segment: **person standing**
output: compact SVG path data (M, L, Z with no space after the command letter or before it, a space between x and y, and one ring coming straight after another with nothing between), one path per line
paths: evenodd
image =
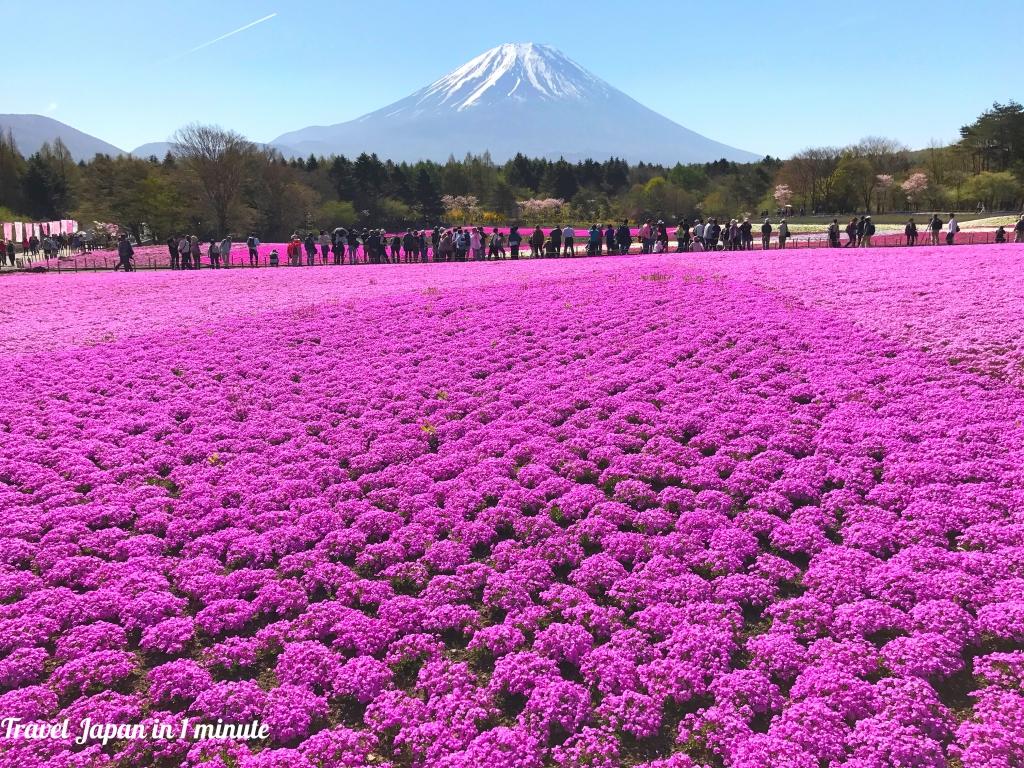
M522 240L522 235L520 234L518 225L512 225L508 237L510 256L511 260L518 260L519 256L519 251Z
M698 217L694 222L693 231L692 242L694 245L699 244L702 251L704 245L705 225L702 218Z
M571 257L575 255L575 250L574 243L575 239L574 235L575 229L570 225L568 223L562 232L563 254Z
M790 235L789 227L785 218L782 218L778 229L779 249L785 249L785 245Z
M304 247L306 254L306 262L307 266L312 266L315 262L315 258L317 251L317 238L312 232L308 232L304 240Z
M550 251L554 251L554 256L558 256L561 251L562 229L561 225L558 225L551 230L549 238L552 248L544 248L544 255L546 256L551 255Z
M588 231L587 256L596 256L600 255L602 242L602 232L600 227L595 222Z
M260 242L253 232L246 240L249 258L249 263L251 267L256 267L258 263L258 250Z
M330 256L331 238L325 230L320 230L318 240L320 248L321 260L322 265L327 265L330 261Z
M947 223L946 245L953 245L955 240L955 236L960 230L959 224L956 220L954 213L950 213L950 217Z
M861 218L857 225L856 232L856 247L860 247L862 243L867 219L866 216Z
M753 250L753 245L752 226L749 217L745 217L740 227L741 249L744 250Z
M530 258L539 258L542 254L542 250L545 238L541 228L538 224L533 232L529 240L530 251Z
M829 247L836 248L840 247L840 231L837 218L834 218L828 228L828 237Z
M912 216L908 221L905 227L905 233L907 246L915 246L918 234L916 224Z
M646 220L641 226L638 232L638 236L641 243L641 254L647 254L651 252L653 244L653 231L650 219Z
M677 252L685 252L689 250L690 233L689 228L684 220L680 220L675 231L675 237L677 244Z
M943 226L943 223L937 213L934 214L929 222L930 244L933 245L939 245L940 233Z
M470 251L472 260L482 260L483 250L483 243L479 227L472 227L470 234Z
M212 268L216 269L220 269L220 244L215 239L211 238L208 249L208 251Z
M182 270L190 270L191 258L190 242L187 236L182 235L178 242L179 261L180 263L179 268Z
M201 268L201 248L199 239L196 235L192 235L190 242L190 251L192 263L191 269L198 270Z
M716 250L721 232L721 228L715 217L709 219L704 231L704 237L706 250Z
M607 255L612 256L616 251L616 234L614 226L610 223L604 226L604 230L605 244Z
M178 269L179 265L178 241L173 235L167 238L166 243L170 258L170 268L174 270Z
M1022 213L1014 228L1015 234L1015 243L1024 243L1024 214Z
M230 267L230 261L232 245L233 245L231 235L229 234L224 237L220 243L220 256L225 269Z
M616 230L616 241L619 255L628 255L632 242L632 234L627 220L625 218Z
M863 219L863 233L861 237L861 247L871 247L871 240L876 230L875 226L870 215L866 215Z

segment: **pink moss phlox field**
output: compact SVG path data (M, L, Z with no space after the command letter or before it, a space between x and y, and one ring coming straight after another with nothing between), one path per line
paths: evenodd
M1024 764L1024 398L997 348L1020 320L998 312L1018 286L1013 249L984 251L974 272L969 247L934 256L926 248L847 258L820 250L767 258L671 255L593 260L278 271L17 276L0 282L10 322L0 325L0 456L0 715L36 720L265 722L272 735L262 743L114 741L106 745L14 740L0 744L0 764L22 767L471 768L765 768L1012 768ZM932 311L912 297L917 289L957 295L964 316ZM966 366L933 353L941 342L958 348ZM959 269L957 290L938 287Z

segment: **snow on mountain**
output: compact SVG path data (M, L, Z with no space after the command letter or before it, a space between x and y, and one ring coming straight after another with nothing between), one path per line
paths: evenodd
M612 88L552 47L530 43L501 45L484 53L428 86L417 94L416 106L421 109L431 106L453 108L457 111L506 99L527 100L531 98L558 100L582 100L593 96L608 97Z
M499 162L521 152L528 155L571 159L620 157L632 162L703 162L724 158L740 161L757 160L758 156L711 140L671 121L632 99L550 46L533 43L503 44L482 54L406 98L351 121L328 126L313 126L279 136L272 143L291 155L373 152L396 161L430 159L443 162L448 156L487 151Z

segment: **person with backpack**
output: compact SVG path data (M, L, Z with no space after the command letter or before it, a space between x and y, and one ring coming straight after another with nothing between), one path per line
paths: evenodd
M766 217L761 227L762 243L762 250L767 251L770 247L771 237L773 230L770 219Z
M785 249L785 244L790 235L789 227L785 218L781 218L778 231L779 249Z
M1006 235L1005 228L1001 225L996 229L995 236L995 244L1002 244L1006 242Z
M178 243L177 239L173 235L167 238L166 243L170 258L170 269L174 270L178 269L179 263Z
M628 220L623 220L616 231L616 242L619 254L624 255L628 255L632 242L632 234L628 224Z
M863 232L861 236L861 247L871 247L871 240L876 230L875 226L870 215L866 215L862 220L863 226Z
M248 250L250 267L255 267L258 263L258 248L260 244L259 240L252 232L246 241Z
M519 256L519 251L522 241L522 235L520 234L518 225L512 225L508 236L508 240L510 256L511 260L518 260Z
M939 245L940 233L944 224L936 212L932 217L929 223L930 241L930 245Z
M915 246L918 235L916 224L913 218L911 217L905 226L905 234L907 246Z
M178 252L178 268L181 270L186 270L190 268L190 254L189 241L187 236L182 235L178 238L176 247Z
M834 218L828 227L827 234L829 247L834 248L838 248L840 245L840 232L837 218Z
M537 225L532 233L528 243L531 251L530 256L532 258L540 258L543 254L543 249L545 238L543 231L539 225Z
M956 221L954 213L950 213L950 217L947 223L946 245L953 245L955 240L955 235L961 230L957 221Z
M216 269L220 269L220 244L214 239L212 237L209 243L208 250L212 268Z
M860 247L862 243L867 217L861 217L861 218L857 225L856 232L856 247Z

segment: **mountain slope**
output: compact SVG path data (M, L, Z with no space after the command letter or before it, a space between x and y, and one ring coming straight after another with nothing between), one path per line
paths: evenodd
M124 154L122 150L99 139L46 116L30 114L0 114L0 131L6 132L10 129L21 153L26 157L37 151L45 141L51 143L57 138L61 139L75 160L91 160L95 154L106 154L114 156Z
M759 156L716 142L674 123L601 80L549 45L526 43L499 45L406 98L354 120L330 126L315 126L284 134L272 142L298 155L373 152L396 161L426 159L443 161L451 154L490 152L495 161L504 161L519 151L527 155L570 159L619 157L632 162L703 162L723 158L741 161L755 161Z

